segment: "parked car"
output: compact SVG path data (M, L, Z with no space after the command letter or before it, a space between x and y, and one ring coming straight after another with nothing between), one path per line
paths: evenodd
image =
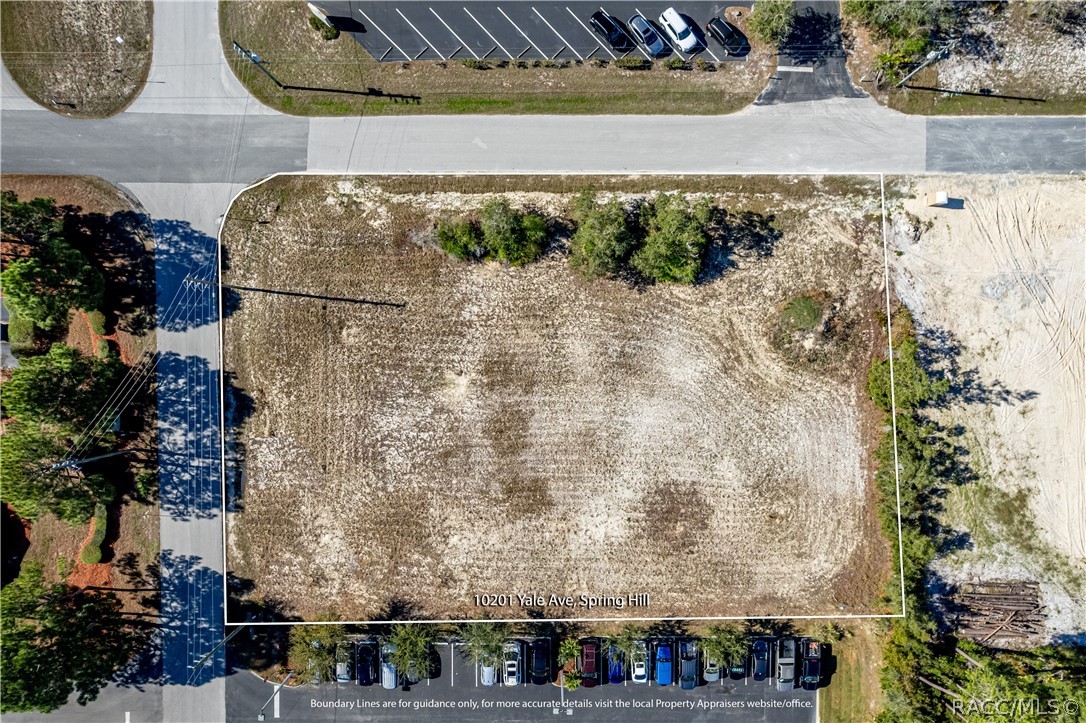
M644 641L637 641L630 657L630 661L631 681L636 684L644 684L648 682L649 673L648 656L647 647Z
M714 16L706 25L706 32L720 44L727 55L736 55L748 53L750 49L749 43L740 31L727 21Z
M732 679L737 680L745 679L747 675L747 661L748 653L741 654L741 656L734 658L729 668L729 674Z
M694 51L698 45L698 40L691 27L681 15L673 7L669 7L659 16L659 21L665 32L682 51L689 53Z
M713 656L705 655L703 665L703 677L706 682L716 682L720 680L721 674L721 667L719 661Z
M756 681L763 681L768 677L769 657L769 642L764 639L755 639L752 646L753 670L753 679Z
M530 675L532 683L536 685L542 685L551 682L550 651L550 641L545 639L533 641L530 646Z
M684 690L691 690L697 687L698 681L696 644L691 641L680 643L680 664L679 668L680 678L680 687Z
M805 690L816 690L820 681L821 643L820 642L809 640L804 640L801 644L802 659L803 661L801 684Z
M503 650L503 686L512 687L519 685L522 681L522 659L521 644L517 641L507 641Z
M396 645L389 643L382 645L380 650L381 680L382 688L390 690L395 689L399 683L399 676L396 668L391 659L391 655L396 651Z
M793 637L782 637L777 642L777 690L782 691L793 690L795 683L795 671L796 641Z
M479 679L482 686L489 687L496 685L498 681L497 668L496 661L488 660L480 663L480 675Z
M600 644L594 640L586 640L581 642L581 652L578 662L578 668L582 678L582 686L587 688L594 687L600 683Z
M673 658L672 653L672 644L669 642L661 642L656 644L655 657L655 677L657 684L663 686L672 685L673 681L672 662Z
M356 681L358 685L367 686L372 685L376 680L376 664L378 657L376 646L372 643L366 642L361 642L355 645L355 665Z
M633 16L629 19L627 24L633 36L645 46L647 52L653 56L660 56L667 52L667 47L663 40L652 25L642 15L638 14Z
M608 683L613 684L621 684L625 682L624 654L616 646L612 645L608 649L607 653L608 667Z
M624 53L634 49L634 45L631 38L622 26L619 20L601 10L594 13L590 18L589 23L593 30L603 38L613 50Z
M346 644L340 644L336 650L335 677L338 682L349 682L353 680L350 654Z

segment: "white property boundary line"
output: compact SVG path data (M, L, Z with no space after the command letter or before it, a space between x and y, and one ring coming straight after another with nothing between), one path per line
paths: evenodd
M881 231L884 256L884 271L893 441L900 583L902 608L900 613L872 614L639 617L577 618L474 618L407 620L385 619L342 621L283 621L279 622L245 621L232 622L228 619L229 597L227 554L229 542L227 536L227 500L225 452L225 377L223 297L222 292L222 238L225 225L234 204L240 196L278 177L307 176L336 178L353 177L438 176L442 177L479 176L555 176L562 175L620 177L632 175L717 177L757 175L802 176L858 176L872 178L875 173L771 173L749 174L690 172L673 173L659 172L637 174L608 172L575 172L559 173L527 172L477 172L443 173L411 172L387 173L305 172L277 172L239 190L231 199L220 220L217 238L220 420L220 467L222 532L223 538L223 594L224 625L276 626L289 625L434 624L487 622L500 623L700 621L777 620L895 619L906 618L900 483L896 420L896 401L894 393L893 348L891 325L891 303L884 173L879 173L881 212Z

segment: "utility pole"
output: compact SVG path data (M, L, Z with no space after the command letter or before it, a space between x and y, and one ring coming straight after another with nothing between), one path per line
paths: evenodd
M258 715L258 721L264 721L265 717L264 710L267 706L279 693L280 689L294 676L294 671L291 671L284 679L281 683L277 684L272 694L262 707Z

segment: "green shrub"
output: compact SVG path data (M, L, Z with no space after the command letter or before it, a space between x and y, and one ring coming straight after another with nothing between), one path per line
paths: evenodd
M97 342L97 358L104 359L110 357L110 346L108 340L104 339L99 339Z
M478 230L471 221L464 219L442 219L437 222L435 234L436 241L443 251L461 260L477 260L483 256L484 252Z
M56 569L58 578L63 581L67 578L74 568L74 561L63 556L58 556L56 560Z
M714 64L700 57L695 60L695 66L699 71L708 72L714 71L717 68Z
M340 33L339 29L326 23L316 16L311 14L309 17L309 23L313 29L320 32L322 37L326 41L334 40L339 37Z
M150 501L155 499L157 492L158 477L156 469L152 468L142 470L136 474L134 482L137 495L142 500Z
M487 70L491 68L489 61L472 58L465 58L460 60L461 64L466 68L478 70Z
M593 57L590 62L593 67L598 68L602 68L607 66L608 64L607 60L597 57Z
M23 316L13 309L9 309L9 320L8 329L12 352L18 354L31 351L35 343L35 326L32 320Z
M580 647L578 641L574 638L564 638L559 645L557 660L559 666L563 666L567 665L576 659L580 651Z
M579 689L582 684L582 678L581 674L575 671L563 673L563 686L568 691L573 691Z
M607 204L597 204L594 189L585 189L578 196L574 204L573 214L577 227L571 239L571 250L570 265L586 279L590 280L618 274L636 244L636 240L627 225L625 209L619 199L613 197Z
M639 56L625 56L614 60L613 64L615 67L627 70L643 70L651 67L651 62Z
M674 56L667 59L664 64L667 69L672 70L687 70L689 67L684 59L678 56Z
M753 35L763 42L773 46L778 47L787 39L794 25L795 13L795 6L793 0L759 0L754 5L749 20L749 27Z
M677 194L662 194L652 203L643 207L643 225L648 229L643 246L632 255L631 264L644 276L656 282L670 282L691 285L695 283L701 268L703 253L708 241L706 230L711 209L705 200L693 207Z
M108 520L107 509L104 504L99 503L95 505L92 521L93 531L91 537L81 551L80 560L86 564L98 564L101 560L102 554L101 547L106 535Z
M544 253L546 246L546 227L545 220L536 214L524 214L511 208L507 200L499 198L490 201L484 206L481 215L482 241L488 258L497 259L515 266L520 266L538 259Z
M85 312L91 328L94 334L101 336L106 334L105 317L101 311L95 310Z
M786 306L782 314L782 318L786 325L796 330L812 330L821 321L823 312L820 304L814 298L804 295L795 298Z
M945 0L910 0L906 2L888 2L884 0L843 0L842 9L846 15L853 17L872 31L879 37L892 40L904 40L918 38L928 39L933 31L953 20L951 8Z

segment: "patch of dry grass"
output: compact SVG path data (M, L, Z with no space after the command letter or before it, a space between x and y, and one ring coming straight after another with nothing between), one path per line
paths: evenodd
M13 78L30 98L47 108L66 115L81 117L105 117L121 112L140 94L150 68L152 40L152 3L148 0L6 0L0 4L1 45L3 61Z
M333 41L324 41L309 25L306 3L257 0L225 0L219 4L220 31L224 49L239 80L263 103L287 113L302 115L439 114L456 113L489 114L657 114L661 113L718 114L732 112L748 105L764 87L776 63L769 49L755 43L747 62L723 62L715 72L666 70L660 62L651 70L633 71L584 65L564 68L507 67L476 71L457 62L414 61L407 63L382 63L375 60L346 33ZM247 59L238 59L232 49L232 40L266 58L279 81L288 85L362 92L373 87L386 93L420 97L418 103L324 91L281 90Z
M479 616L475 593L650 594L650 608L538 609L546 617L772 614L870 610L881 579L835 588L846 566L884 575L886 565L856 563L887 554L869 517L869 410L862 386L877 341L882 279L880 241L856 236L857 224L877 201L862 194L792 199L786 190L823 179L758 180L760 192L713 194L714 202L731 210L759 206L783 221L784 234L769 253L736 253L695 288L660 286L639 290L614 280L585 284L567 266L560 237L545 260L520 269L450 261L431 244L433 218L478 209L486 195L444 189L430 192L392 190L411 179L280 177L242 195L230 213L223 236L230 264L223 280L238 285L404 304L399 309L243 292L238 310L224 322L225 367L253 402L254 414L243 423L245 478L231 482L239 512L228 515L230 569L255 583L255 594L311 618L333 601L344 619L372 619L403 603L424 617ZM823 291L857 326L832 362L816 369L780 354L772 343L780 305L810 288ZM571 194L509 190L512 205L536 208L554 220L567 214ZM645 186L670 189L667 179L594 179L632 203ZM513 600L501 614L525 617L533 611Z

